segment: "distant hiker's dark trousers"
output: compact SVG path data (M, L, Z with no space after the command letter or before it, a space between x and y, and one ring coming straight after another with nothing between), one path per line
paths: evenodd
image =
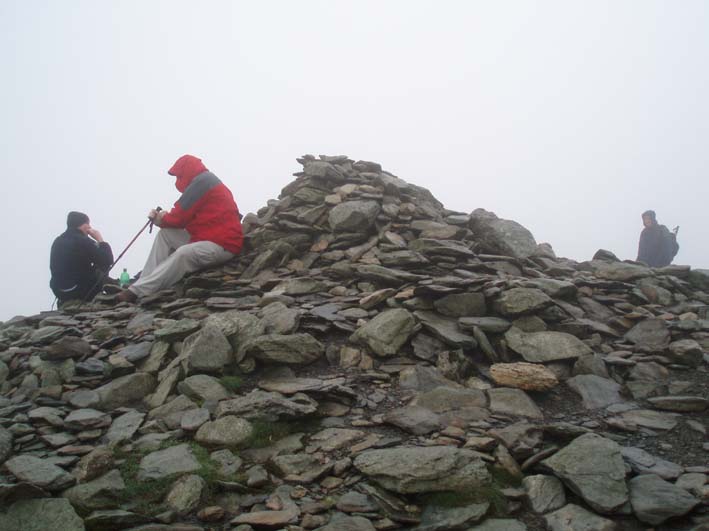
M92 300L102 289L102 282L99 281L105 276L104 271L94 270L93 275L81 280L75 285L65 289L62 289L54 286L50 286L53 292L61 304L62 303L71 300Z

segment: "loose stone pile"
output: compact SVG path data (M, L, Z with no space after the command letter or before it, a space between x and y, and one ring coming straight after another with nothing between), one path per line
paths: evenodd
M11 319L0 328L0 530L78 530L317 529L323 531L409 530L575 530L709 529L708 420L709 274L682 266L653 269L621 261L605 250L583 264L556 257L548 244L538 245L524 227L478 208L470 214L447 211L427 190L404 182L372 162L354 162L346 157L304 156L303 170L275 201L244 219L248 247L233 263L191 276L178 286L130 306L101 296L93 304Z

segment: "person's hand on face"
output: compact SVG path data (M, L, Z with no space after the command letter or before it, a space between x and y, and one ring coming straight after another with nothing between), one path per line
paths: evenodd
M89 226L87 230L86 234L95 240L100 243L104 241L103 238L101 234L98 230L93 228Z

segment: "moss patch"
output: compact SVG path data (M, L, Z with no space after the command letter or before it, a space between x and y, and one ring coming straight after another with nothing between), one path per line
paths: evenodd
M497 517L508 516L507 498L502 492L503 488L518 487L521 483L520 479L512 475L504 469L497 467L489 467L492 479L490 483L477 488L461 492L455 491L447 491L422 494L416 498L416 503L423 506L431 505L442 507L461 507L473 504L490 503L489 515Z
M236 394L242 389L244 382L242 377L237 375L224 375L219 380L223 387L224 387L229 391Z
M139 462L149 451L137 451L125 452L117 449L114 453L117 460L122 460L118 467L125 484L125 488L119 496L119 502L134 511L146 515L155 515L163 510L162 502L169 490L175 478L169 477L152 480L138 480Z
M116 449L113 454L117 461L121 461L118 467L126 487L119 497L119 502L129 507L136 512L147 515L155 515L164 510L163 501L179 475L174 475L160 479L138 480L139 465L142 457L156 450L133 450L129 452L120 449ZM193 441L188 443L201 468L194 473L203 479L207 486L205 494L206 498L212 498L216 492L216 482L219 478L216 464L210 457L207 449ZM185 442L175 439L169 439L161 443L158 450L165 449Z
M251 436L244 446L250 448L261 448L269 446L275 443L279 440L291 434L302 432L309 433L315 431L319 426L319 419L315 418L308 418L295 421L286 421L272 422L260 419L256 419L251 422L253 430Z

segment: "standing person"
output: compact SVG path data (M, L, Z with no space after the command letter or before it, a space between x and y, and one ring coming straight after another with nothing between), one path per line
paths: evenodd
M50 287L57 298L60 304L69 300L87 300L93 298L102 288L100 280L108 270L113 262L113 254L110 245L104 241L100 232L96 229L91 227L89 217L84 213L73 211L67 215L67 230L56 238L52 245L50 255L50 268L51 274Z
M652 210L648 210L642 214L642 218L644 227L640 236L637 261L646 263L649 267L664 267L671 263L676 251L672 235L666 226L658 224L656 217L656 213Z
M209 172L200 159L191 155L184 155L177 160L168 173L176 178L175 187L182 194L170 212L151 210L149 216L160 228L140 277L133 285L119 293L118 301L130 302L172 286L188 273L227 261L239 253L242 247L243 238L239 212L231 192L213 173Z

